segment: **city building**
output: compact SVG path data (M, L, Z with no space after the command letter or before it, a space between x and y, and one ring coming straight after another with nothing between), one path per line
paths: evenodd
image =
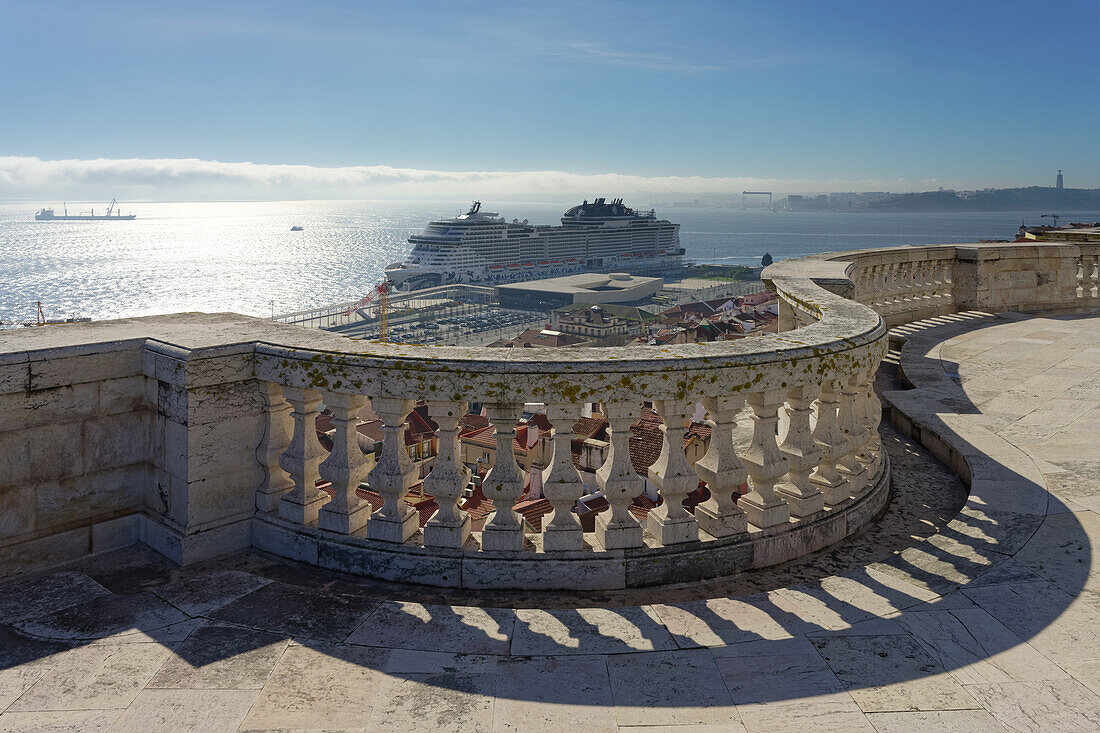
M516 348L532 348L536 347L553 348L567 347L588 344L590 340L582 337L550 329L527 329L514 338L502 340L491 343L489 347Z
M598 304L639 302L659 292L664 284L663 278L637 276L624 273L583 273L575 275L501 285L494 288L499 304L504 307L539 310L577 303Z
M610 304L599 305L575 304L554 309L551 313L551 328L563 333L584 337L593 341L598 345L619 345L625 342L626 338L639 335L661 321L661 316L634 307ZM618 344L610 343L615 337L621 337Z

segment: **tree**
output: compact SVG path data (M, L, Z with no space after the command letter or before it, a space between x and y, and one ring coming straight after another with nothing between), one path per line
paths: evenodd
M761 259L761 267L767 267L773 263L773 259L770 253L765 253Z

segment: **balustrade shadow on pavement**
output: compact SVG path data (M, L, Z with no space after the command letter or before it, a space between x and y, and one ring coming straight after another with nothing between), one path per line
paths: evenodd
M400 586L339 575L250 552L182 569L137 547L77 563L68 570L0 585L0 669L41 666L47 671L7 708L34 710L42 695L73 676L57 656L82 652L97 661L107 648L125 662L123 676L144 669L148 688L263 686L288 648L371 674L378 691L373 704L408 685L432 691L432 700L490 698L588 708L641 705L644 710L663 709L676 721L727 713L730 706L780 702L835 693L881 695L884 685L931 685L941 702L961 695L956 679L1010 676L1016 665L1044 668L1028 645L1071 608L1087 581L1087 563L1055 580L1011 559L1027 541L1005 544L1006 513L976 508L958 481L914 443L885 425L881 434L895 468L894 497L881 521L840 546L778 567L730 579L670 588L570 594L478 593ZM1030 539L1043 516L1058 515L1060 539L1080 559L1092 555L1087 534L1054 497L1025 533ZM936 435L970 461L966 438L934 414L921 416L920 435ZM293 680L270 676L284 686L263 696L276 709L303 694ZM548 664L574 670L571 685L541 684ZM979 413L961 389L949 396L961 415ZM163 649L163 655L134 655L141 643ZM1004 468L999 479L1025 483L1030 479ZM989 466L974 464L969 479L981 482ZM907 393L887 394L895 410ZM1052 647L1064 652L1065 639L1056 638ZM1022 597L1014 583L1033 591ZM82 682L95 688L95 674Z

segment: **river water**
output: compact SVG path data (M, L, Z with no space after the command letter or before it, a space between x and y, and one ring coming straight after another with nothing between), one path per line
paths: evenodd
M381 280L382 268L408 254L406 239L431 219L463 212L469 202L300 201L296 202L156 203L126 205L123 210L139 215L133 222L34 222L35 205L0 203L0 322L33 321L36 301L41 301L49 317L87 316L96 319L188 311L229 311L262 316L358 298ZM819 252L895 245L974 242L980 239L1011 239L1022 219L1031 224L1047 223L1035 212L953 213L812 213L674 207L656 212L681 226L681 240L690 260L726 264L756 264L766 251L777 260ZM485 208L498 210L506 219L527 218L538 224L554 224L568 204L486 202ZM1065 220L1100 220L1097 212L1062 212ZM304 227L302 232L289 231L294 224Z

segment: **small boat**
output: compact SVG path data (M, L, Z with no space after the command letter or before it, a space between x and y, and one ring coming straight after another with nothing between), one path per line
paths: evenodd
M290 228L290 231L303 231L303 227L298 225L295 225Z

